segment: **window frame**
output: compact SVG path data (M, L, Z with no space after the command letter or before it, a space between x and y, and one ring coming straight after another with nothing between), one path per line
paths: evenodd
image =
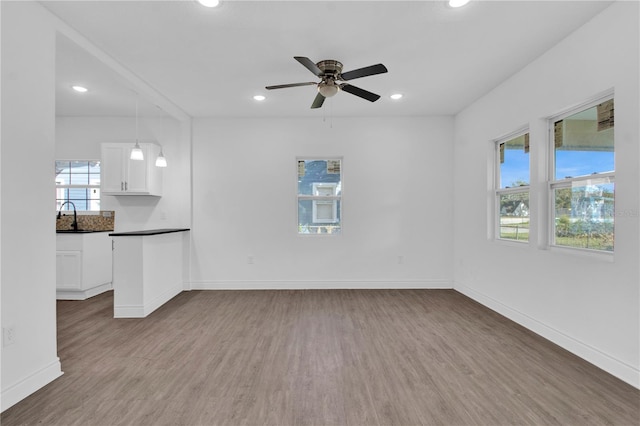
M99 192L99 196L98 200L100 204L99 208L95 210L76 209L77 212L100 212L102 207L101 205L102 197L101 188L101 184L99 183L95 185L87 184L60 184L55 183L55 191L56 211L60 210L60 205L67 201L73 202L73 199L66 198L65 200L58 197L58 190L63 189L63 190L74 189L97 189ZM99 159L56 159L54 162L54 172L57 162L80 162L89 164L93 162L99 164L102 168L102 161ZM68 204L67 204L64 211L71 210L74 208ZM87 199L87 205L90 205L91 199ZM58 200L64 200L59 206ZM101 173L97 173L97 175L101 177Z
M615 176L616 171L615 150L615 125L614 129L614 170L578 176L566 177L562 179L556 179L556 157L555 134L555 123L585 111L609 100L613 100L615 109L615 95L613 89L592 97L586 101L566 109L560 113L547 117L548 139L548 179L547 183L548 213L547 245L549 249L570 253L593 254L597 256L611 257L615 252L615 243L612 250L608 250L560 245L556 243L556 205L555 189L570 188L581 182L586 186L593 180L607 180L607 183L614 184L614 208L613 237L615 242Z
M528 125L520 128L503 136L493 140L495 153L494 156L494 182L493 187L494 197L494 238L496 241L520 244L527 244L531 241L529 240L530 232L526 240L522 240L510 238L506 238L501 235L502 230L500 200L503 195L522 194L527 194L530 203L531 197L531 157L529 157L529 184L515 187L501 187L501 164L500 146L509 141L528 134L530 139L530 129ZM531 208L529 203L529 226L531 226Z
M344 172L344 158L341 156L300 156L296 158L296 177L295 181L296 185L296 204L297 208L296 217L296 233L300 236L312 235L323 236L330 236L341 235L343 231L343 216ZM299 193L299 161L340 161L339 181L340 193L336 195L338 184L333 182L322 182L312 183L312 193L316 190L317 186L333 186L333 195L308 195ZM315 223L317 216L316 208L318 203L327 203L331 202L333 205L333 217L331 221L324 220L317 223L336 224L339 228L339 232L300 232L300 226L299 205L300 201L308 201L312 201L312 223ZM333 227L333 225L323 225L326 227ZM340 207L338 210L338 203Z

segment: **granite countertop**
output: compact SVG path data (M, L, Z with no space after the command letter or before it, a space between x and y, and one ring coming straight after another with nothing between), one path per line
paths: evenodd
M147 236L165 234L170 233L190 231L190 228L167 228L165 229L157 229L136 231L122 232L110 233L109 236Z
M62 230L58 229L57 228L56 233L67 234L77 234L90 233L109 232L113 232L113 230L90 230L80 229L76 230L70 229L66 229Z

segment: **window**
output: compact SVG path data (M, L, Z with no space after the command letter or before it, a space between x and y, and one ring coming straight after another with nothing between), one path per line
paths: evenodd
M552 119L551 124L553 163L550 186L551 194L553 231L551 237L551 244L556 246L614 252L614 208L615 186L614 143L614 99L610 96Z
M514 241L529 241L529 187L530 183L529 144L529 133L521 131L505 138L496 141L496 162L498 166L496 172L496 182L497 230L497 238Z
M297 168L298 230L298 234L336 234L341 232L341 208L342 188L341 175L342 163L341 159L297 159Z
M56 200L56 210L59 210L62 205L66 202L72 202L78 211L100 211L100 161L91 160L87 161L65 160L59 160L55 162ZM73 210L73 206L69 204L65 204L63 210Z

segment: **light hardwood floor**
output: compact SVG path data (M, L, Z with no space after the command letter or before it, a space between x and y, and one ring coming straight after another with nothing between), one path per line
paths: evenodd
M304 291L195 291L182 293L145 319L112 319L113 296L110 292L85 301L58 301L58 345L65 375L2 414L2 425L301 425L472 425L585 425L592 424L639 425L639 391L453 290L312 290Z

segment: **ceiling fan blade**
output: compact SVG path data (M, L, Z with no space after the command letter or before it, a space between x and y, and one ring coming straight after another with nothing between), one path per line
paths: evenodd
M378 95L373 93L357 87L349 84L340 84L340 89L344 91L373 102L377 101L381 97Z
M322 94L318 93L315 98L311 106L311 109L319 108L322 106L325 99L325 98Z
M302 86L313 85L317 85L317 83L313 82L306 82L302 83L297 83L278 85L267 86L264 88L268 90L285 88Z
M297 56L293 58L295 59L309 70L318 77L322 75L323 73L317 65L307 57L301 57Z
M372 75L380 74L388 72L387 68L382 64L378 64L370 66L350 71L341 74L340 78L345 81Z

